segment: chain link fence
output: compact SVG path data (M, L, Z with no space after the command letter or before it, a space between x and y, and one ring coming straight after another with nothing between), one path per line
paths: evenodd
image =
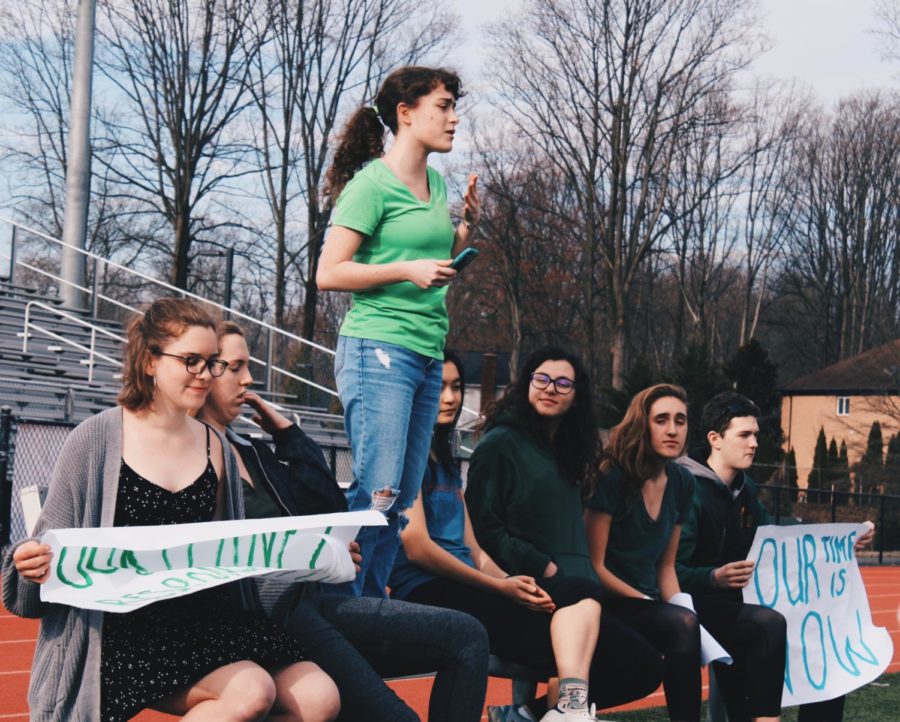
M48 485L55 461L73 425L15 418L7 407L0 414L0 546L27 536L20 498L22 490L30 486L44 487ZM874 521L877 525L873 556L880 563L900 563L900 496L834 491L816 491L807 497L806 491L792 487L772 485L759 485L760 499L776 523L791 519L805 523ZM340 486L346 489L353 481L350 449L343 446L321 446L326 458ZM464 479L468 469L468 458L461 460Z
M67 437L75 425L17 418L8 413L0 416L0 547L27 536L27 530L21 500L22 490L33 486L46 490L57 458ZM348 448L337 446L322 446L323 451L341 488L347 488L352 480L351 454ZM3 434L4 424L8 427L7 433Z

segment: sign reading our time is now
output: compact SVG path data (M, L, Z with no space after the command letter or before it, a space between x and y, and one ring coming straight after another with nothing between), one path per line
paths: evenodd
M781 612L787 620L787 654L782 705L786 707L830 699L847 693L875 679L886 669L892 659L893 645L888 630L873 625L867 596L854 552L854 543L867 529L861 524L814 524L791 526L765 526L758 529L748 558L756 563L753 577L743 593L745 602L766 606Z
M253 520L240 520L157 526L88 528L49 530L42 535L41 541L52 548L51 576L41 587L41 600L110 612L128 612L159 600L181 596L250 576L278 574L295 581L345 582L353 579L355 571L347 546L356 536L360 527L386 525L385 517L376 511L359 512Z

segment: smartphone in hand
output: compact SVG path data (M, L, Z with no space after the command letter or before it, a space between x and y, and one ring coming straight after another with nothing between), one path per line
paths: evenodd
M466 267L479 255L479 251L472 247L468 247L455 257L450 265L450 267L459 273Z

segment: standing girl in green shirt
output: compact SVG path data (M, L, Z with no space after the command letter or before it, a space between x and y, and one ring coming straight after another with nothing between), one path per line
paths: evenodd
M674 461L683 453L687 434L687 396L681 387L661 383L639 392L632 400L621 423L612 428L599 476L585 504L585 523L591 560L606 593L603 606L645 637L664 655L664 686L670 719L682 722L699 722L701 693L700 664L700 630L696 615L691 611L667 602L680 591L674 565L681 529L689 511L693 492L693 477Z
M349 120L327 175L325 192L336 201L331 229L321 255L317 275L319 289L352 291L354 301L341 327L335 362L335 375L352 452L354 480L348 492L349 510L375 509L385 514L389 526L363 528L358 536L363 562L352 593L383 597L399 541L403 511L414 503L424 475L441 389L443 348L448 325L445 303L446 287L455 275L450 259L468 245L481 213L474 175L468 181L462 222L454 229L448 210L446 186L440 174L426 164L429 153L451 151L457 125L456 102L463 95L458 75L448 70L409 66L390 73L379 90L374 107L360 108ZM394 143L384 152L384 127L394 134Z

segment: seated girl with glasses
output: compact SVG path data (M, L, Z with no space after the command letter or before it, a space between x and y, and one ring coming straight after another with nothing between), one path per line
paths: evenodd
M602 473L593 484L585 504L585 520L592 563L606 592L605 606L662 651L665 661L664 687L670 719L685 722L699 722L701 686L700 629L695 612L667 602L681 592L674 568L681 528L690 511L694 486L693 476L674 461L683 453L687 435L687 398L682 388L662 383L639 392L631 401L622 422L612 428L600 469Z
M492 571L516 575L552 604L532 605L547 612L563 609L592 590L591 598L596 599L597 579L589 559L582 519L581 484L595 466L600 445L593 413L592 389L586 371L577 356L558 348L543 348L531 356L505 396L494 406L486 421L487 431L471 458L465 499L474 534L465 538L477 567L489 559ZM591 720L582 703L587 698L603 709L647 695L658 686L663 671L660 656L645 640L604 611L600 620L599 640L595 647L583 646L579 655L559 656L563 648L552 634L560 691L558 707L547 711L546 720ZM485 623L497 654L530 664L536 652L547 647L548 635L518 632L511 618L495 621L502 631L508 623L511 649L528 650L532 657L515 657L496 643L505 639ZM558 610L549 625L552 633L563 618ZM415 530L415 512L406 536ZM428 603L442 603L435 592Z
M249 610L250 589L247 581L150 604L129 613L106 613L40 601L40 586L50 577L50 549L36 540L45 530L78 527L157 525L240 518L243 510L236 462L222 436L191 416L202 408L215 377L223 373L213 319L194 301L159 299L129 326L119 405L83 422L68 437L55 466L34 537L9 548L2 567L4 604L16 615L42 618L33 664L28 703L34 720L126 720L147 707L197 720L284 720L333 720L340 710L337 690L330 678L304 658L295 640Z

